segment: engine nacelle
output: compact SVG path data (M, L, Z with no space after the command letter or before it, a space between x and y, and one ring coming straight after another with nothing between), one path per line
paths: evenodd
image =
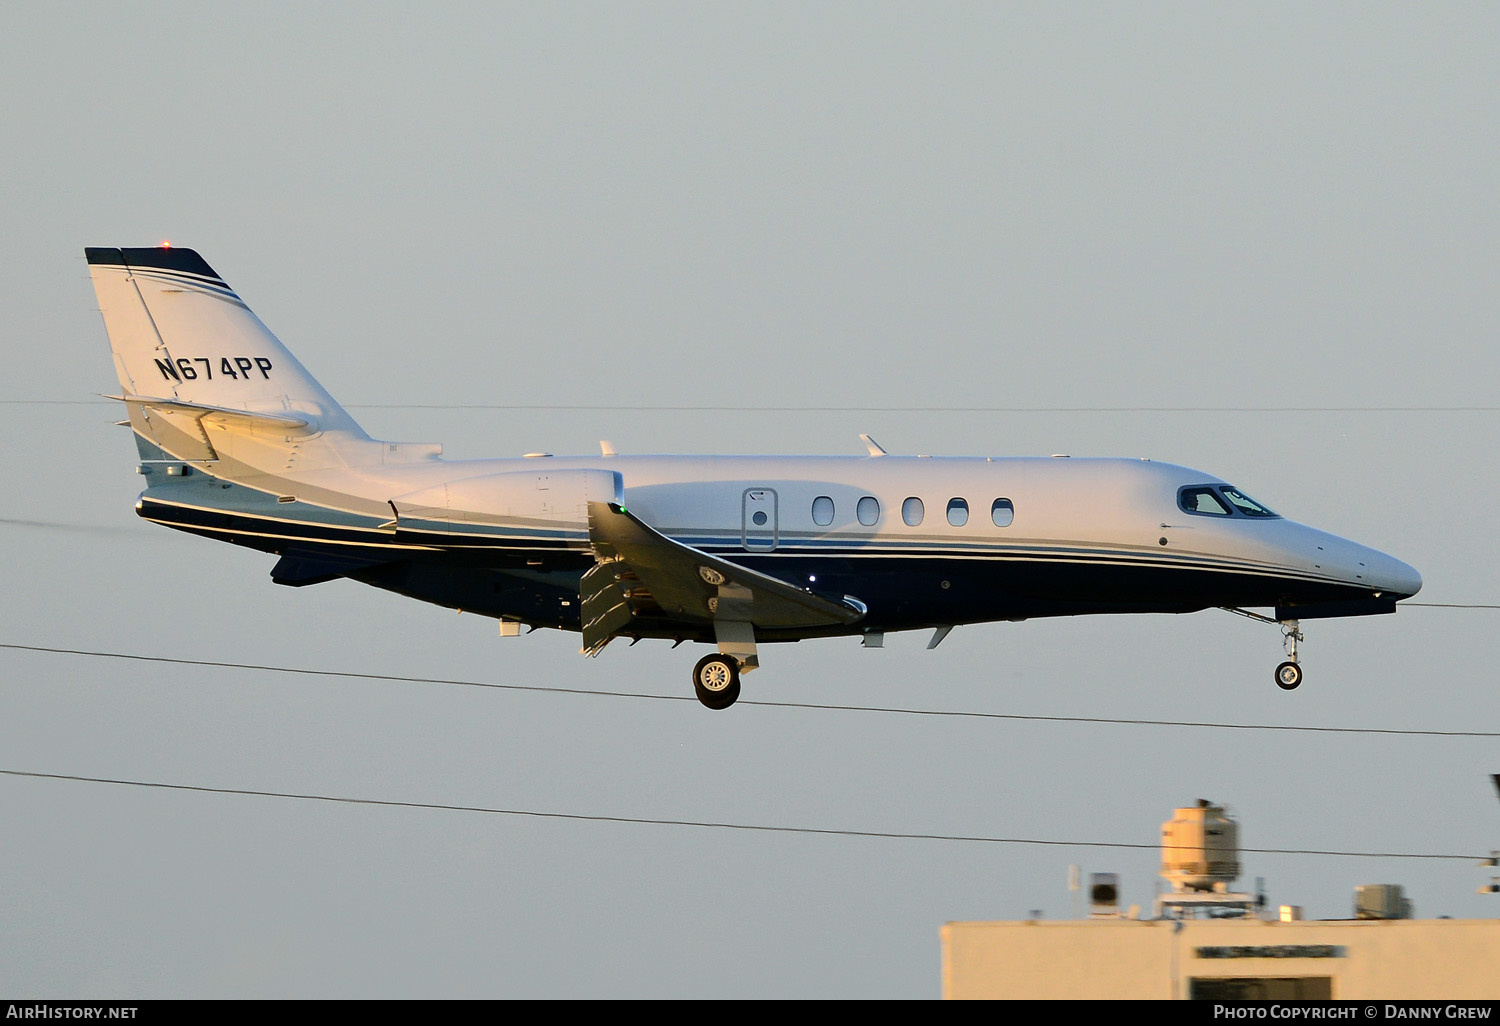
M396 515L398 531L405 531L508 540L545 538L584 544L588 543L588 502L623 502L623 483L620 473L602 470L566 470L549 472L540 470L507 472L450 481L389 500Z

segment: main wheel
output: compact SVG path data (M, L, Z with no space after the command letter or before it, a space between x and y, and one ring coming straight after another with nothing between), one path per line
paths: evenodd
M1275 672L1275 677L1277 685L1284 690L1294 690L1302 683L1303 673L1299 665L1294 662L1289 661L1280 663Z
M693 672L693 680L696 697L705 706L711 709L724 709L733 704L740 695L739 671L735 659L720 654L711 654L698 662Z

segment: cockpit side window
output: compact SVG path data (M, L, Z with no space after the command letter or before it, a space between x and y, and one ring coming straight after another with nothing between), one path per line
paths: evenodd
M1224 499L1220 497L1213 487L1206 486L1188 486L1179 490L1179 507L1184 511L1191 514L1229 517L1233 515L1231 509Z
M1239 513L1249 517L1262 518L1278 518L1277 514L1249 497L1237 489L1230 486L1223 486L1220 491Z

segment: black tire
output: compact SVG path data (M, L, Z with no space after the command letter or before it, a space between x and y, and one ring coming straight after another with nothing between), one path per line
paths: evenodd
M705 657L698 662L693 671L693 681L696 698L708 709L726 709L738 699L740 692L738 665L734 658L715 653Z
M1302 683L1303 673L1299 665L1295 662L1287 661L1278 665L1275 672L1275 678L1277 686L1284 690L1295 690Z

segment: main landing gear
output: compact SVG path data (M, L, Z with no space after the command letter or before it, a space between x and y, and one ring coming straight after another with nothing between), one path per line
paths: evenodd
M707 708L718 710L727 708L737 700L740 694L740 672L739 661L730 655L716 653L705 657L696 664L693 673L693 681L696 697Z
M1243 609L1234 607L1222 607L1230 612L1263 622L1279 625L1282 630L1284 647L1288 658L1276 667L1274 678L1278 687L1284 690L1294 690L1299 687L1303 680L1303 672L1298 661L1297 644L1305 639L1297 620L1279 620Z
M699 660L693 671L693 681L696 697L706 708L718 710L725 709L734 704L740 694L740 677L758 667L758 655L753 626L749 619L735 619L729 613L734 610L745 611L735 604L742 596L724 594L721 588L721 595L710 599L710 608L715 612L714 633L718 651ZM700 571L708 581L709 568Z

